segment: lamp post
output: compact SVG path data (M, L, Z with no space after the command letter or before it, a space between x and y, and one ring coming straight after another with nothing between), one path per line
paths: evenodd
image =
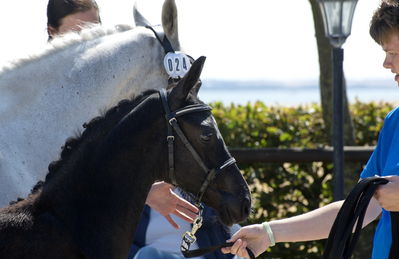
M333 142L334 156L333 160L334 168L333 182L334 186L334 200L340 200L344 198L344 152L343 129L344 118L343 107L344 92L343 89L343 51L342 46L346 39L351 34L351 26L355 8L358 0L318 0L323 19L325 33L329 40L332 47L333 69Z

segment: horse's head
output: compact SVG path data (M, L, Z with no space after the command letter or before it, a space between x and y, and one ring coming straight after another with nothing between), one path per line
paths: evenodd
M218 211L223 222L228 225L246 219L250 212L251 202L249 188L229 152L219 131L215 120L210 111L210 107L201 102L197 97L198 87L200 85L199 78L205 59L202 57L195 61L187 75L173 88L168 93L164 99L164 106L167 114L167 118L174 132L174 160L174 170L169 175L170 181L186 191L197 195L197 199L202 199L205 203ZM165 104L167 98L169 105Z

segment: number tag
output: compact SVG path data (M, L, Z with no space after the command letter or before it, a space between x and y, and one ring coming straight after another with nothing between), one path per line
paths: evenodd
M164 60L164 66L167 72L171 78L179 78L184 77L184 76L189 70L191 66L189 57L185 54L181 52L168 52L165 57Z

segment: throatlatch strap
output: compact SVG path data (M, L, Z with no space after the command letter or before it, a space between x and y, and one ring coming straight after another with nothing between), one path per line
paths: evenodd
M205 248L193 250L182 251L183 254L185 258L199 257L225 247L231 247L234 243L232 242L228 242L230 243L226 243L219 245L212 246ZM251 250L247 247L246 250L251 259L255 259L255 256Z
M335 259L350 259L356 244L359 238L365 214L369 203L379 185L388 183L387 179L376 177L369 177L361 180L350 193L343 204L334 222L328 238L326 247L323 255L323 259L327 259L331 257ZM390 257L390 259L399 259L399 253L395 253L394 257ZM355 223L356 223L355 233L352 233ZM396 223L392 222L393 226L399 222L396 218ZM392 241L397 240L398 236L395 236ZM392 234L396 235L399 233L393 231ZM391 217L394 222L396 217ZM397 246L393 244L392 247Z

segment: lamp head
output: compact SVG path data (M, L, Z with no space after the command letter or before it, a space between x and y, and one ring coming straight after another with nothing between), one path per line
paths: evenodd
M328 37L332 46L335 47L341 47L351 32L351 26L355 8L358 0L318 0L323 19L324 26L326 37Z

